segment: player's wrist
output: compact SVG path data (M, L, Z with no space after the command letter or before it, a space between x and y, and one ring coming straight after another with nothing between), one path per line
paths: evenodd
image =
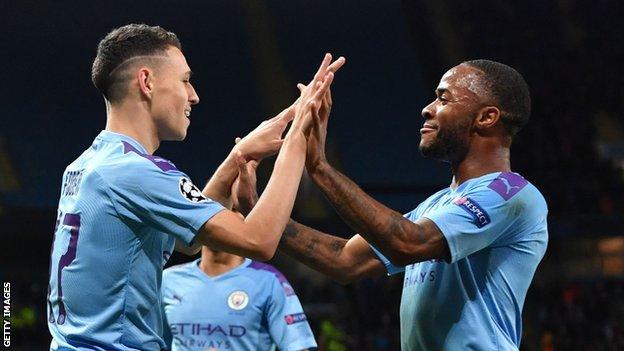
M315 160L306 164L306 169L309 175L313 178L316 176L320 176L328 172L331 168L331 166L325 158L319 158Z

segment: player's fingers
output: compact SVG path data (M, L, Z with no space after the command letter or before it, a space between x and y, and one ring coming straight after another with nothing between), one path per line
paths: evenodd
M281 112L279 116L278 114L279 120L283 125L285 128L285 125L292 121L295 115L296 110L293 106L289 106L288 108Z
M246 158L245 158L240 150L237 150L236 156L236 160L239 167L244 166L247 162Z
M327 91L324 97L324 102L325 100L327 107L328 105L330 109L332 105L333 104L331 92L331 87L332 86L328 87Z
M331 62L332 58L332 56L330 53L326 53L318 70L315 75L313 80L318 80L323 79L323 78L326 74L327 67L328 67Z
M307 86L301 83L299 83L298 82L297 87L299 90L301 94L305 89Z
M342 56L328 66L327 71L335 73L336 72L346 63L346 59Z
M322 101L322 99L329 88L333 80L334 76L332 72L329 72L325 77L324 81L322 82L320 86L315 92L312 98L314 100L318 101Z
M254 170L257 169L258 166L260 162L257 160L251 160L247 162L247 165L248 169Z
M242 138L240 137L236 137L235 140L235 144L236 144L242 140Z

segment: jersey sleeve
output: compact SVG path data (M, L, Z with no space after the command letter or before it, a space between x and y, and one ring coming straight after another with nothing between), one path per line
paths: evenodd
M435 223L446 239L451 253L451 262L455 262L491 245L499 240L503 240L514 223L522 223L523 210L525 197L522 192L516 194L519 190L514 193L515 196L505 196L504 192L499 189L497 182L501 178L497 178L488 186L479 186L467 192L463 196L455 198L452 202L423 215Z
M370 246L373 251L384 265L386 267L387 273L388 275L392 275L404 272L405 268L405 267L393 265L383 254L372 245L370 245Z
M114 181L109 183L112 197L119 215L128 223L136 225L144 224L162 232L173 236L189 246L200 228L206 221L225 208L220 204L203 196L201 192L185 174L173 167L167 168L155 166L145 160L138 160L137 162L129 163L124 170L120 170L109 178L114 177Z
M287 280L280 281L275 277L272 284L272 292L269 298L267 309L267 319L269 327L269 333L280 351L291 351L309 349L318 347L300 302Z
M389 276L404 272L406 267L400 266L396 266L392 264L388 258L384 255L374 246L369 244L371 248L378 258L384 265L386 269ZM413 210L403 215L407 219L413 222L415 214L420 206Z

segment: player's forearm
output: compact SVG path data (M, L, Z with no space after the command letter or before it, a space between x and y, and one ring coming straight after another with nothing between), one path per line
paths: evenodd
M205 196L220 203L225 207L229 209L232 207L231 192L231 187L238 174L238 167L234 150L232 150L215 172L205 187L202 192Z
M322 163L309 175L333 205L340 216L348 225L390 258L398 254L408 244L414 244L414 239L419 240L413 236L418 228L414 228L414 224L405 218L399 213L387 207L375 200L367 194L355 183L326 163Z
M258 201L245 220L246 224L250 229L248 235L252 236L262 249L269 250L272 256L276 249L280 238L292 211L300 180L302 175L305 159L306 139L301 133L292 133L286 138L275 163L274 169L265 189Z
M303 263L311 268L329 276L340 283L347 283L353 280L349 273L352 272L349 266L344 264L342 257L342 252L348 240L327 234L301 224L291 220L288 223L280 241L279 250L285 253L289 256Z

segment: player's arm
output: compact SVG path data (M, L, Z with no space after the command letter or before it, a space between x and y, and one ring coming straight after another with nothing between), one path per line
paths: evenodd
M382 252L393 264L400 266L432 259L443 259L450 262L450 252L446 239L435 223L425 217L413 222L407 219L399 213L381 204L368 195L352 181L334 169L328 163L311 173L312 178L335 207L340 216L353 229L357 231L369 242Z
M220 202L225 207L246 215L249 213L258 200L258 196L255 190L256 178L255 171L260 161L255 160L247 161L243 158L240 158L242 163L236 162L236 170L235 179L231 186L231 190L225 191L229 194L227 200L229 203ZM186 245L183 241L176 239L175 244L175 251L191 256L195 255L201 251L202 243L196 240L190 246ZM210 185L206 186L203 192L206 196L206 190ZM223 182L220 187L228 182Z
M364 277L381 276L385 271L384 266L371 249L367 242L359 234L348 240L327 234L290 220L282 237L278 249L314 269L331 277L340 283L345 284ZM239 168L239 174L232 188L234 206L245 214L255 207L258 197L256 190L256 171L257 163L252 162Z
M205 223L196 235L196 241L219 250L227 251L242 256L264 260L271 259L277 247L281 235L284 230L294 203L305 160L306 139L305 134L309 129L311 113L317 109L324 94L333 80L333 73L345 62L342 58L330 65L331 55L326 55L320 68L308 88L303 91L298 102L293 123L283 143L274 166L274 170L262 195L255 206L246 218L242 219L232 211L225 210L218 213ZM239 164L245 164L244 157L239 153Z
M314 116L314 122L307 146L306 167L310 176L334 206L339 214L347 224L382 252L394 265L401 266L429 259L441 259L450 260L450 252L445 237L436 225L428 219L419 219L415 223L405 218L401 214L386 207L369 196L352 181L332 167L328 162L325 156L325 145L328 117L332 105L331 94L327 93L318 115Z
M372 250L369 244L358 234L348 240L322 232L290 220L282 237L279 249L291 257L324 274L329 276L341 284L346 284L367 277L379 277L386 273L385 267Z

